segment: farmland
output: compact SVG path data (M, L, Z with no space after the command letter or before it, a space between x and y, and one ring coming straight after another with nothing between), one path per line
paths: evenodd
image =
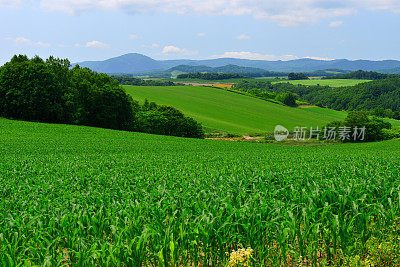
M235 78L219 80L211 80L187 78L185 79L161 79L176 82L184 82L203 83L210 83L210 84L214 83L233 84L244 80L247 81L253 81L257 80L264 81L270 81L272 82L287 81L283 78L267 77L263 77L259 78Z
M135 99L142 101L146 99L161 104L171 105L183 111L186 115L194 118L198 121L203 123L206 128L224 131L237 134L254 133L271 132L277 124L284 125L291 128L302 125L307 126L323 126L330 121L344 119L347 113L314 107L300 108L292 108L248 96L238 94L215 88L196 86L174 86L164 87L160 86L156 87L124 86L126 90Z
M349 79L312 79L308 80L289 80L277 81L273 81L273 83L284 82L288 82L292 84L312 85L328 86L333 87L337 87L352 86L356 85L360 83L369 82L370 80Z
M298 147L189 139L126 132L79 126L44 124L0 119L0 184L0 262L4 267L15 264L36 265L101 265L156 266L165 264L186 266L190 264L225 265L233 249L252 247L254 265L322 264L337 263L355 265L356 261L385 263L391 266L398 251L398 221L400 210L400 171L398 159L400 155L400 141L363 144L346 144L321 147Z
M317 85L335 87L353 86L364 82L368 82L371 80L351 79L320 79L298 80L288 80L283 78L267 77L263 77L259 78L240 78L220 80L215 80L209 81L211 80L195 79L160 79L163 80L176 82L187 83L191 83L210 84L214 83L231 84L237 83L241 81L269 81L273 83L288 82L292 84L313 85Z

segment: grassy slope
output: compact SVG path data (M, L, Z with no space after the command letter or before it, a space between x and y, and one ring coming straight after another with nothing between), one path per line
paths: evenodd
M374 219L383 214L388 225L392 225L392 217L384 214L399 215L398 209L391 203L398 203L399 173L398 163L400 141L365 144L349 144L320 147L297 147L177 138L77 126L44 124L0 119L0 211L0 259L4 266L11 265L7 260L35 265L64 263L70 265L118 265L139 266L143 264L129 261L150 256L158 263L158 253L163 250L168 256L172 241L178 258L197 260L199 255L226 263L229 257L224 254L239 245L252 246L257 261L268 258L274 266L282 265L287 256L268 252L283 249L278 241L283 239L279 233L286 231L290 236L283 242L296 250L299 256L297 238L290 233L300 230L307 249L305 257L314 255L317 248L307 244L319 243L324 244L321 235L313 236L314 229L330 229L332 219L337 213L335 206L343 208L340 224L346 231L346 239L337 245L344 248L364 239L362 229L355 229L355 222L368 214L374 214ZM303 224L302 216L308 216L307 225ZM288 231L293 222L300 222ZM184 261L181 266L190 265ZM141 247L139 241L145 242Z
M245 96L215 88L190 86L154 87L124 86L128 93L132 95L134 99L142 101L146 99L161 104L171 105L181 110L188 116L190 116L203 123L206 128L220 130L232 133L242 134L249 133L271 132L277 123L291 129L297 126L317 126L321 127L331 121L345 118L346 113L342 112L319 108L292 108L272 103L251 97Z
M288 82L292 84L312 85L316 85L318 84L322 86L341 87L348 86L352 86L365 82L369 82L369 80L348 79L314 79L310 80L286 80L282 82ZM274 82L272 83L276 83L278 82Z

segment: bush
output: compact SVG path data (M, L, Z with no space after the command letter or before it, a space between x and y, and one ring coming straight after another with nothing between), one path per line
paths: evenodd
M389 135L387 130L390 130L392 126L389 122L385 122L381 119L375 117L369 118L366 112L360 111L354 111L350 113L344 121L335 121L330 123L326 126L327 128L331 127L335 127L336 131L336 136L338 136L339 128L342 127L348 127L353 134L355 127L359 130L365 126L365 131L364 140L358 140L360 139L354 140L353 137L348 140L342 140L345 142L354 142L365 141L369 142L374 141L378 141L388 139Z
M397 128L389 129L384 129L382 130L383 134L385 140L395 139L400 138L400 127L395 127Z
M182 112L170 106L158 105L153 102L149 102L146 100L144 104L141 108L140 112L137 113L138 131L143 132L164 135L169 135L183 137L200 138L204 138L204 133L201 124L197 122L193 119L189 117L184 116Z
M291 80L307 80L308 78L308 76L306 74L302 73L289 73L288 75L288 79Z

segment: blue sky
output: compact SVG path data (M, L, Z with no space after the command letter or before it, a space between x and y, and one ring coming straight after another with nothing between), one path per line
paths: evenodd
M52 55L63 58L68 58L73 62L88 60L100 60L132 52L142 53L157 59L175 59L184 58L203 59L221 57L231 57L273 60L286 60L306 57L330 59L344 58L351 59L400 59L400 33L400 1L396 0L238 0L192 0L188 1L166 0L0 0L0 64L6 63L14 54L38 55L45 57Z

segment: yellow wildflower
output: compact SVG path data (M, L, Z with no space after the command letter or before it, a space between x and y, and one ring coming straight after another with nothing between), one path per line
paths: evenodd
M243 248L238 250L237 251L233 250L230 255L230 260L228 266L232 267L237 266L249 266L250 259L253 252L253 248L252 250L250 247L246 249Z

